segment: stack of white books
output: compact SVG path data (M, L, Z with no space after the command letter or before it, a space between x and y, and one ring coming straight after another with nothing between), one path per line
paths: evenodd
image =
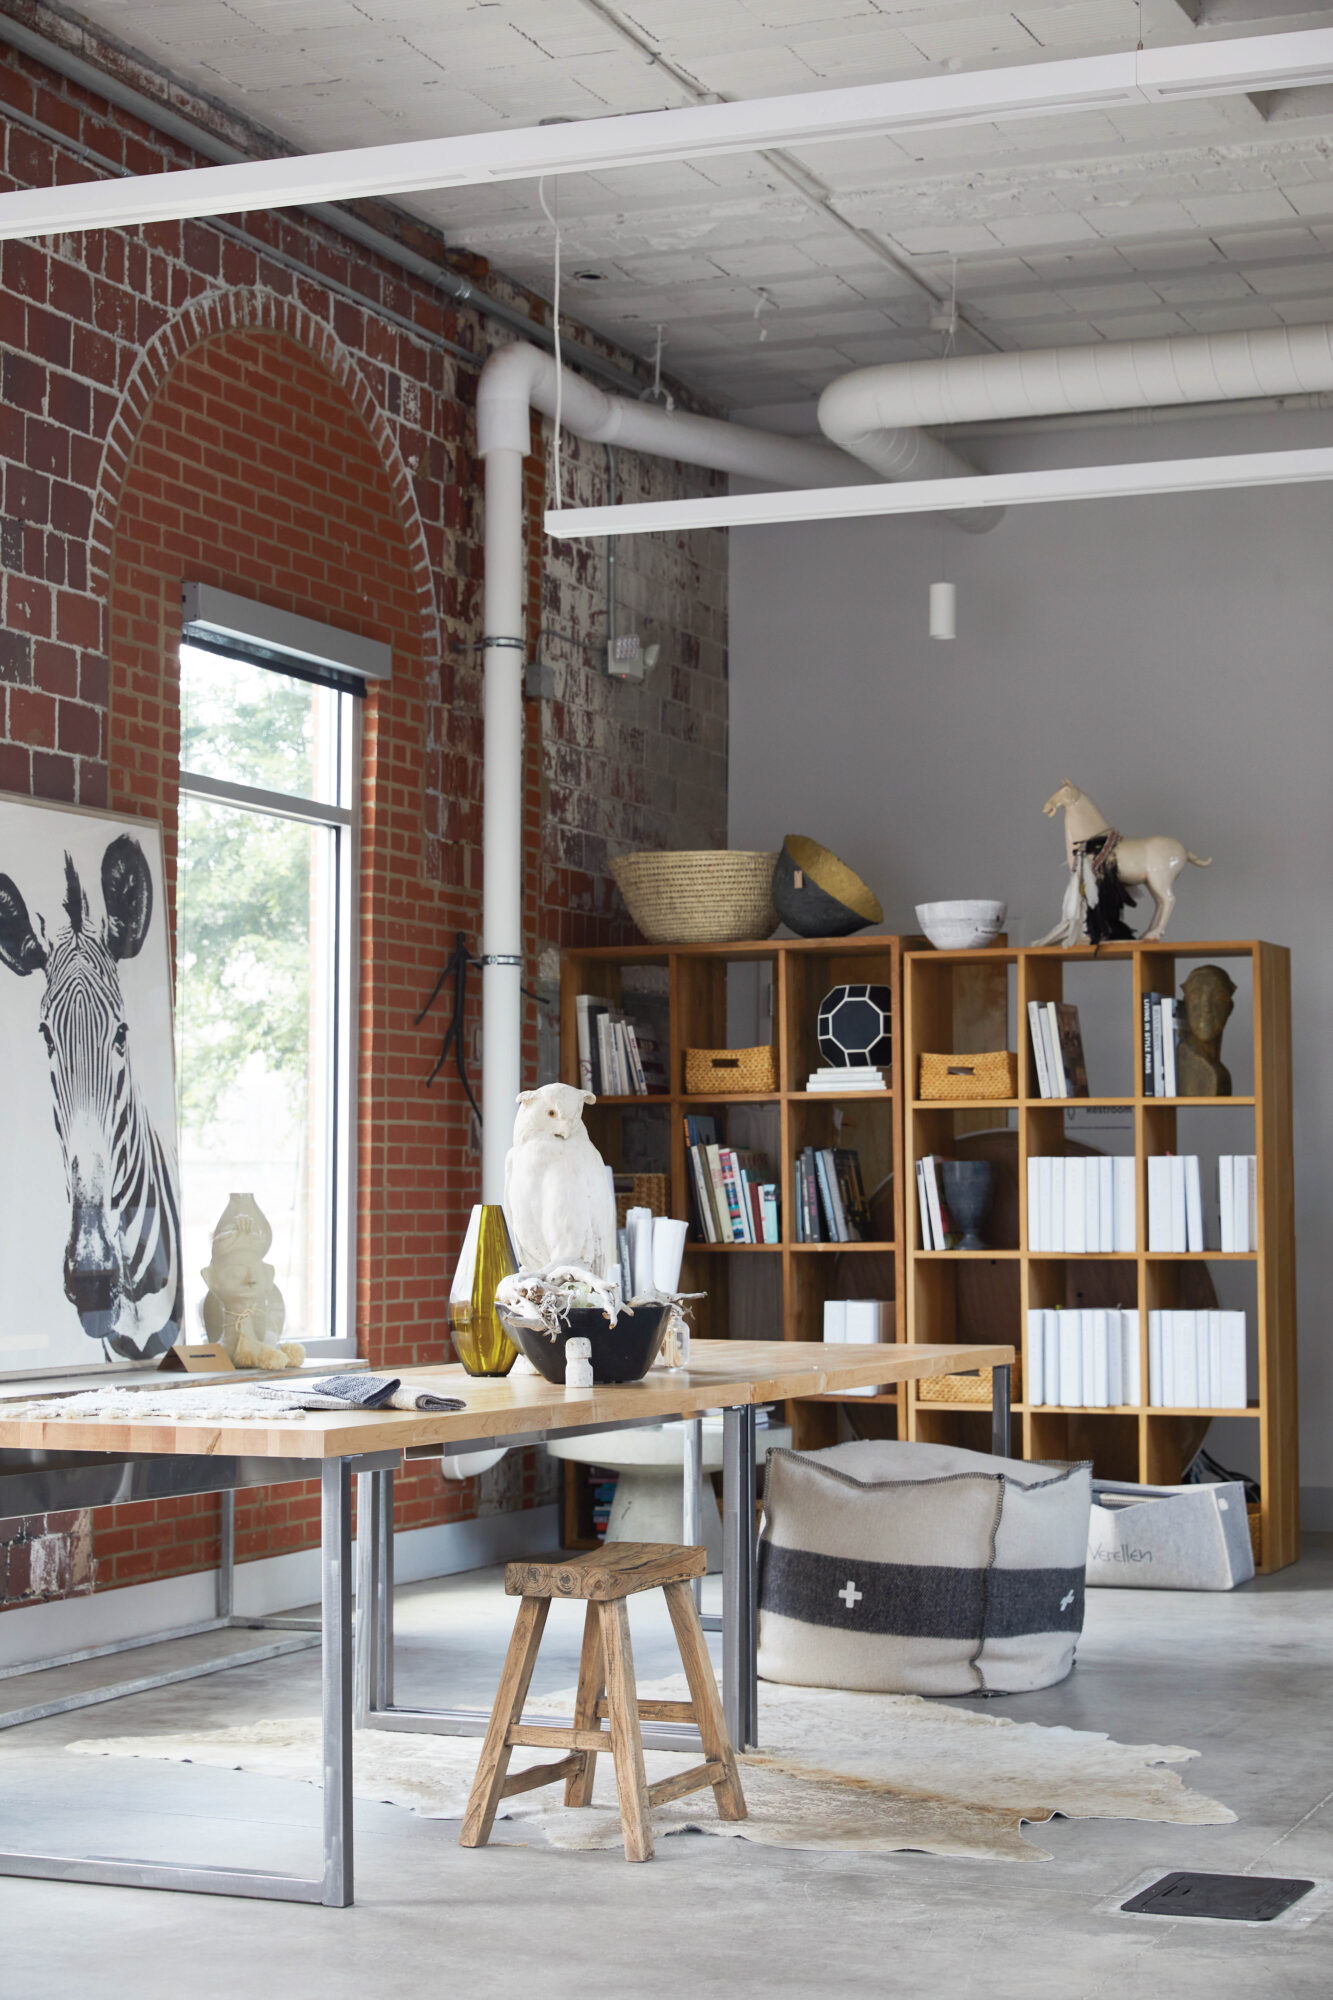
M1163 1155L1148 1157L1148 1251L1177 1254L1200 1253L1205 1249L1204 1241L1200 1165L1198 1156Z
M1071 1255L1134 1252L1136 1245L1135 1162L1133 1156L1031 1156L1027 1163L1027 1206L1029 1252Z
M1141 1378L1138 1310L1137 1309L1030 1309L1024 1384L1028 1406L1114 1408L1141 1404Z
M1244 1409L1247 1405L1246 1316L1243 1311L1199 1311L1151 1310L1149 1314L1149 1406L1207 1409Z
M1220 1248L1223 1253L1248 1253L1257 1250L1257 1157L1224 1155L1219 1157Z
M891 1341L895 1338L894 1302L858 1299L830 1300L824 1303L823 1338L825 1342L844 1344L878 1344ZM879 1384L838 1392L839 1397L852 1395L871 1396L879 1393Z
M830 1092L840 1094L868 1091L884 1091L889 1087L883 1070L867 1065L856 1065L844 1067L821 1067L807 1077L806 1090L812 1092Z

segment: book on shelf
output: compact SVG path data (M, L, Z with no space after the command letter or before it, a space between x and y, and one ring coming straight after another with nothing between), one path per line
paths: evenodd
M1251 1253L1257 1251L1258 1215L1257 1190L1257 1155L1221 1155L1218 1162L1219 1194L1220 1250L1225 1254Z
M687 1165L695 1212L696 1234L707 1243L777 1245L781 1241L778 1187L761 1156L748 1149L732 1149L720 1143L716 1120L712 1115L687 1115L684 1120Z
M855 1149L805 1147L797 1158L795 1168L797 1215L796 1241L801 1242L858 1242L868 1240L870 1234L869 1209L862 1181L859 1156Z
M1027 1163L1027 1236L1030 1253L1068 1255L1131 1253L1136 1249L1136 1207L1135 1162L1133 1155L1029 1156Z
M1044 1098L1088 1097L1089 1091L1078 1007L1070 1003L1028 1001L1029 1025L1040 1096Z
M1138 1406L1141 1400L1140 1331L1137 1308L1069 1309L1032 1308L1028 1312L1024 1384L1029 1407L1117 1408Z
M597 996L581 994L575 998L576 1038L580 1087L599 1096L626 1096L665 1093L668 1087L666 1065L656 1031Z
M918 1193L918 1208L921 1220L922 1247L927 1250L943 1250L955 1248L962 1232L955 1230L941 1194L939 1168L945 1157L927 1153L917 1161Z
M1244 1311L1210 1310L1185 1311L1164 1309L1149 1311L1149 1407L1159 1408L1244 1409L1247 1405L1246 1318Z
M1176 1001L1170 995L1146 994L1142 996L1141 1053L1143 1095L1150 1097L1174 1097L1177 1093L1176 1049L1177 1042Z
M1148 1248L1150 1252L1177 1254L1200 1254L1205 1250L1200 1163L1198 1155L1149 1155L1147 1163L1148 1207Z
M880 1344L895 1339L895 1315L893 1302L859 1299L849 1300L829 1299L823 1303L823 1338L825 1342L844 1344ZM859 1388L839 1390L838 1396L873 1396L881 1392L881 1385L871 1385Z
M835 1068L821 1067L807 1076L805 1088L810 1093L848 1094L869 1091L884 1092L888 1087L888 1080L883 1070L866 1065Z

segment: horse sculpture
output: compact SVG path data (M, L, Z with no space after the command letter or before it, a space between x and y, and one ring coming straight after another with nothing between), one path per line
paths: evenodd
M110 841L100 864L105 920L94 926L74 861L66 854L65 924L50 937L40 916L35 930L20 890L8 875L0 875L0 962L21 978L40 970L46 977L38 1024L50 1070L54 1112L71 1207L71 1225L64 1260L64 1289L88 1336L124 1358L145 1360L174 1346L183 1322L181 1235L173 1159L154 1129L131 1071L128 1024L120 985L119 964L139 954L153 915L153 884L140 842L125 834Z
M1154 902L1153 922L1143 934L1143 941L1160 940L1175 906L1173 882L1187 864L1208 868L1212 859L1197 856L1180 841L1170 836L1124 837L1114 830L1094 802L1067 779L1042 807L1048 819L1063 809L1068 881L1060 921L1034 944L1072 946L1135 937L1120 915L1123 908L1135 906L1134 887L1146 886Z

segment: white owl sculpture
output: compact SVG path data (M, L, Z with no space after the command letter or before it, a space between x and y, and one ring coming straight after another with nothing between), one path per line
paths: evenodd
M506 1159L503 1206L522 1270L542 1270L557 1262L582 1265L600 1277L606 1277L617 1258L615 1198L605 1165L581 1119L584 1105L595 1102L594 1095L561 1083L519 1093L513 1143Z

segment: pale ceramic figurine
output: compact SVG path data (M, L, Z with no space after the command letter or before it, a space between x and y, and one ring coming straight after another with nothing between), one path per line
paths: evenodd
M233 1194L213 1233L211 1262L200 1272L209 1288L202 1306L202 1319L209 1338L226 1349L238 1369L280 1370L300 1366L306 1357L301 1344L279 1340L285 1320L285 1304L275 1281L275 1269L264 1258L272 1242L272 1229L251 1194Z
M1220 1058L1220 1045L1224 1027L1234 1008L1235 983L1219 965L1196 966L1180 987L1184 1002L1185 1030L1176 1050L1177 1091L1182 1096L1231 1096L1232 1090L1231 1074Z
M1145 942L1161 939L1174 907L1173 881L1187 864L1208 868L1212 859L1199 857L1178 840L1168 836L1121 838L1097 806L1070 781L1064 781L1042 808L1047 818L1064 809L1066 859L1070 877L1059 922L1034 944L1041 946L1056 944L1068 947L1134 936L1119 914L1122 908L1135 904L1131 889L1144 884L1154 900L1153 922L1142 935Z
M592 1094L558 1082L519 1094L512 1146L506 1157L503 1207L522 1272L545 1270L557 1262L585 1266L597 1279L606 1279L616 1259L616 1219L614 1194L605 1164L583 1124L584 1106L597 1101Z

